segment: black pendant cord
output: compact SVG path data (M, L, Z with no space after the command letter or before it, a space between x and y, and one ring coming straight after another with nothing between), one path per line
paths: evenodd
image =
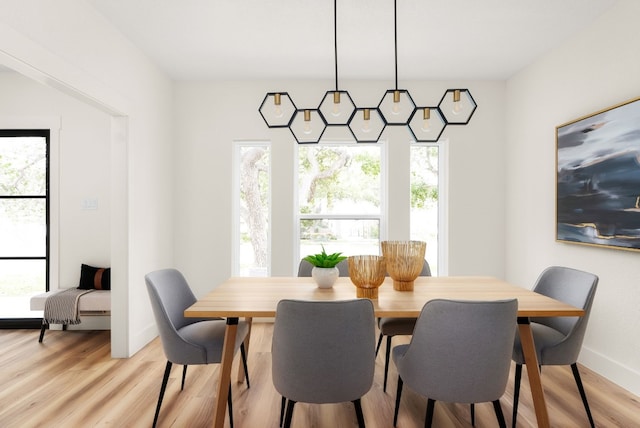
M397 0L394 0L394 37L395 59L395 89L398 90L398 64L397 41Z
M338 52L337 37L337 0L334 0L334 49L335 71L335 82L336 92L339 90L338 85L338 55L337 50Z

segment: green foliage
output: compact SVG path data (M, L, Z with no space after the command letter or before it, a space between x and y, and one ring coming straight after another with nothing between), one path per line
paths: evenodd
M14 197L6 199L0 210L0 216L16 225L31 225L35 223L44 224L46 213L46 200L42 197L46 195L46 139L39 137L1 137L0 142L0 195Z
M438 190L437 186L433 186L423 182L411 183L411 208L424 208L428 201L438 201Z
M335 267L339 262L346 259L348 257L340 255L343 253L339 252L330 254L327 254L322 244L322 252L318 254L306 256L304 259L316 267L327 268Z
M356 156L356 160L360 162L361 169L365 176L368 176L376 178L380 175L380 158L373 158L370 154L366 153L364 154L360 154Z

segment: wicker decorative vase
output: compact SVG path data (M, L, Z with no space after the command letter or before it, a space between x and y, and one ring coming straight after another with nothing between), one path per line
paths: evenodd
M356 294L358 298L378 299L378 289L385 279L386 269L385 260L383 256L367 255L361 255L359 256L352 256L348 258L349 274L351 280L356 287Z
M382 254L386 261L386 267L387 271L393 280L393 286L395 290L402 291L413 291L414 287L414 281L419 275L423 266L426 247L426 242L422 241L381 241Z

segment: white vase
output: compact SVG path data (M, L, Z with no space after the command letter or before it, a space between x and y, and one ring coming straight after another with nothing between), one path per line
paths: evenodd
M313 267L311 274L319 289L320 288L331 288L339 276L339 271L337 267L327 268L317 267Z

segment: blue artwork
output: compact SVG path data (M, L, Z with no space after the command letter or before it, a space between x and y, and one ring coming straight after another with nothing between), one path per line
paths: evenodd
M556 127L557 153L557 240L626 249L640 250L640 99L636 99L584 118Z

